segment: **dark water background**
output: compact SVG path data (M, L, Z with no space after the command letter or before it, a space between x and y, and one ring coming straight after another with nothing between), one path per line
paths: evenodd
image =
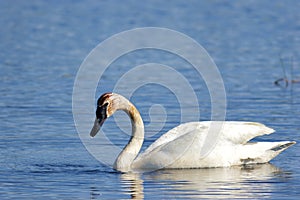
M138 199L207 198L248 198L298 199L300 195L299 145L294 146L274 159L271 164L241 168L163 171L140 174L121 174L98 162L88 153L78 137L73 120L72 111L72 96L73 84L80 65L89 52L99 43L114 34L133 28L148 26L166 27L186 34L204 46L216 63L224 80L227 98L227 120L245 120L262 122L278 131L274 134L260 138L264 140L292 140L299 141L300 83L290 84L286 87L274 85L274 81L284 76L284 70L288 79L300 80L300 24L299 1L163 1L82 1L7 1L0 1L0 85L0 199L127 199L134 198ZM145 123L149 123L148 111L141 102L151 102L155 101L160 89L154 90L152 99L141 94L152 88L148 85L133 100L141 110ZM209 119L209 95L203 90L201 116L203 120ZM177 110L177 104L172 102L168 97L160 97L160 103L169 105L169 110ZM137 59L130 55L119 61L120 65L135 64ZM163 128L162 133L179 123L174 115ZM147 63L147 55L142 54L138 58ZM148 146L155 138L148 138L144 145ZM111 88L99 88L99 93ZM194 77L191 73L187 78L193 81ZM154 57L162 58L158 52Z

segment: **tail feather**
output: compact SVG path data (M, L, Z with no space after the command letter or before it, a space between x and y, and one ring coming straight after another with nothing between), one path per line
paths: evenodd
M262 163L266 163L268 162L279 154L283 151L296 143L295 141L283 141L279 142L268 142L248 143L242 147L244 148L240 151L241 155L240 159L240 163L245 165L249 164Z
M270 149L270 150L278 152L276 151L279 151L280 152L297 143L294 141L288 141L288 142L281 144L275 146Z

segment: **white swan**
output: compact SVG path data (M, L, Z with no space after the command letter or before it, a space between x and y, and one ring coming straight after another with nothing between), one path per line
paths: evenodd
M247 164L264 163L268 162L284 150L297 142L292 141L248 143L253 137L274 133L273 129L269 128L262 124L253 122L238 122L234 121L218 122L213 122L209 121L203 122L191 122L180 125L172 129L163 135L138 156L144 140L144 125L139 112L131 102L121 95L114 93L105 93L97 100L96 120L90 134L91 138L95 136L104 122L106 118L110 117L116 110L122 110L126 112L131 119L132 129L132 135L130 140L119 155L114 164L114 169L124 172L147 169L176 168L196 168L219 167L224 167ZM203 157L200 153L209 130L210 126L216 123L222 123L222 128L216 139L216 144L211 150L209 154Z

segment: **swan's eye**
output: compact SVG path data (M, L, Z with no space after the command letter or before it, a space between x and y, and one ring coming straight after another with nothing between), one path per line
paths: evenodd
M106 109L109 103L107 102L103 105L101 106L104 107Z

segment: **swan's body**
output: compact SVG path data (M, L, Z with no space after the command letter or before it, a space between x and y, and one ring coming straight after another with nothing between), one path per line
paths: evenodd
M132 125L132 136L129 142L117 158L114 164L114 169L125 172L134 170L172 168L196 168L219 167L225 167L237 165L261 163L266 163L283 151L295 143L294 141L268 142L247 143L254 137L272 133L275 131L260 123L227 121L227 122L191 122L180 125L172 129L160 137L143 152L138 156L144 140L144 125L141 117L136 107L124 97L114 93L105 93L98 99L95 123L90 135L94 137L107 117L111 116L116 110L123 110L129 115ZM221 130L215 139L214 146L212 146L208 154L202 155L201 152L209 132L209 127L219 123L222 123Z

